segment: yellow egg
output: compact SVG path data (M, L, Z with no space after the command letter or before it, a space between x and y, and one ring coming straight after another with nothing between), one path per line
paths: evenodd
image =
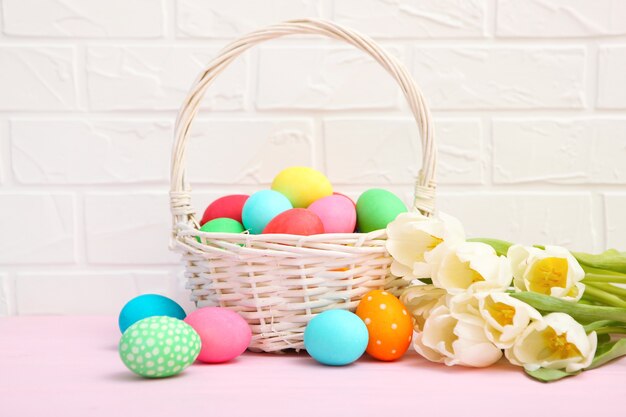
M365 294L357 308L356 313L366 324L369 334L369 341L366 352L378 360L390 361L400 358L409 348L413 330L412 320L407 310L400 300L390 293L380 290L375 290Z
M307 167L291 167L283 170L274 178L271 189L279 192L287 197L295 208L305 208L318 199L331 195L333 192L331 183L322 173L314 169Z

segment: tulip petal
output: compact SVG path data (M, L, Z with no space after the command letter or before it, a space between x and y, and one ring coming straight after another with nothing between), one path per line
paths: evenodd
M437 351L426 346L422 341L423 333L419 332L413 332L413 346L416 352L426 359L432 362L440 363L444 361L444 356Z
M390 269L391 274L397 277L401 277L408 281L409 281L418 278L412 274L412 269L397 261L393 259Z
M518 338L513 346L504 353L512 364L524 366L527 371L535 371L540 368L565 370L567 372L575 372L588 367L593 359L597 346L597 336L595 332L587 335L582 325L577 322L569 315L557 312L549 314L541 319L530 324Z
M422 334L422 343L426 346L440 353L445 356L452 357L454 356L452 344L457 337L454 333L454 328L458 321L449 314L448 306L440 306L433 310L424 325L424 330Z
M455 357L454 359L445 358L446 364L453 365L461 365L473 367L487 367L493 365L502 357L502 351L492 344L488 342L482 343L469 343L463 340L459 340L454 343Z

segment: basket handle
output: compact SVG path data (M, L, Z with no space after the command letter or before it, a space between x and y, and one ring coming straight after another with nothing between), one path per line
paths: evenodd
M191 124L198 110L205 91L214 79L239 55L260 42L292 34L318 34L345 41L370 55L397 81L408 102L418 127L423 151L422 167L416 180L413 207L426 215L431 215L434 209L435 187L436 149L434 140L432 119L423 97L404 65L393 56L389 55L369 38L349 29L343 27L329 21L312 19L297 19L267 27L250 33L236 40L223 49L219 54L198 77L184 101L177 118L175 132L175 140L172 154L170 200L174 226L180 222L192 222L197 224L190 202L190 187L186 184L184 176L184 162L186 144L189 136Z

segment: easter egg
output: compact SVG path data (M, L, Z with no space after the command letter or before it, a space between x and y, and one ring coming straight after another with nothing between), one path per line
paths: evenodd
M349 311L336 309L323 312L311 319L304 332L304 344L307 351L314 359L323 364L337 366L347 365L357 360L365 351L368 341L368 329L359 317Z
M337 192L333 192L333 195L337 195L342 196L346 198L352 202L352 203L356 208L356 204L353 200L353 199L344 194Z
M282 194L273 190L262 190L251 195L243 206L242 215L243 226L252 234L260 234L271 220L279 214L289 209L293 208L289 200Z
M155 294L145 294L136 297L127 302L120 312L118 322L121 332L124 333L126 329L136 322L145 318L155 316L167 316L182 320L186 317L186 313L180 305L171 299L161 295Z
M284 234L307 235L321 234L324 233L324 226L321 219L314 213L307 209L295 208L286 211L280 214L270 221L263 231L264 234L275 233Z
M351 233L354 231L356 222L356 212L354 203L348 198L342 195L337 194L322 198L312 203L307 209L316 214L321 220L323 224L325 233Z
M245 203L249 197L248 195L229 195L217 199L210 204L205 210L200 224L203 225L209 221L218 218L230 218L242 223L242 210Z
M189 314L185 320L199 335L202 342L202 346L197 360L208 363L219 363L228 361L235 358L243 353L247 348L251 340L252 335L250 327L244 319L240 315L233 311L225 308L217 307L203 307Z
M271 189L280 192L288 198L294 208L305 208L318 199L331 195L333 192L331 183L322 173L312 168L306 167L291 167L283 170L273 179Z
M174 318L163 316L154 316L138 321L128 328L121 338L118 348L121 359L128 369L141 376L149 378L159 378L172 376L178 374L195 361L200 351L201 344L199 335L188 325L184 322Z
M410 345L413 329L412 321L407 310L400 300L388 292L380 290L375 290L367 293L360 302L357 308L356 313L366 325L369 333L369 341L367 347L367 353L380 360L391 361L399 358L406 352Z
M386 190L380 189L369 189L360 196L356 204L358 229L364 233L386 228L389 223L394 220L399 214L408 211L402 200L394 194Z
M243 225L237 221L233 219L229 218L218 218L209 221L203 225L199 231L208 232L235 233L241 233L245 231ZM200 242L200 236L195 238Z

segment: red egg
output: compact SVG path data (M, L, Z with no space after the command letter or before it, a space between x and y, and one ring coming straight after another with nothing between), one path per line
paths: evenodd
M281 213L269 222L263 231L264 234L268 234L272 233L281 234L309 235L320 234L324 233L324 227L320 218L314 213L306 209L298 208L294 208Z
M242 223L242 210L245 203L249 196L247 195L229 195L219 198L214 201L206 208L201 221L201 226L211 220L218 218L230 218Z

